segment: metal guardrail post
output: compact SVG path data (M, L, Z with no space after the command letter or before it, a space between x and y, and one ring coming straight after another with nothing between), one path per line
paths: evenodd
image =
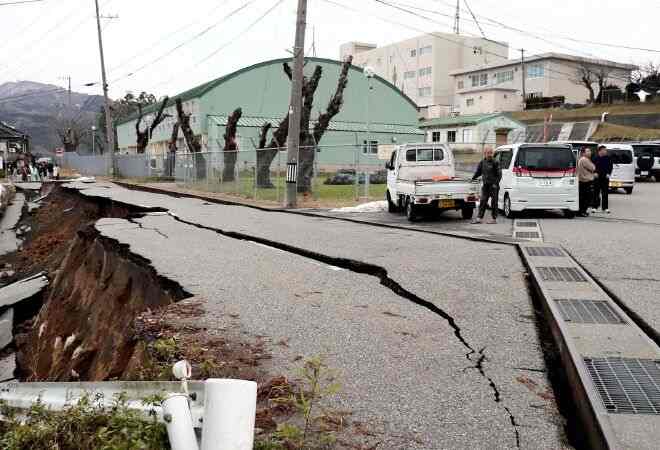
M243 450L253 450L253 444L256 409L257 389L257 384L252 381L229 379L208 379L205 383L205 405L202 434L202 450L216 450L220 449Z

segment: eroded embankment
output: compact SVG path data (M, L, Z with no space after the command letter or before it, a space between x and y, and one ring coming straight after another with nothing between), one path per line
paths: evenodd
M43 206L31 219L33 230L29 239L21 250L11 257L21 275L43 270L48 273L51 283L44 297L45 302L34 319L26 317L17 326L16 348L17 376L25 380L100 380L122 377L136 345L133 323L140 312L169 304L187 295L178 285L158 276L146 260L130 253L127 247L100 235L93 224L102 217L127 218L142 211L100 199L92 201L82 197L77 192L54 186Z

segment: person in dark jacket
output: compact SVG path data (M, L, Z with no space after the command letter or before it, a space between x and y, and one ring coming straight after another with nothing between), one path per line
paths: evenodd
M600 205L597 204L596 207L600 206L602 212L609 214L608 198L610 177L613 170L613 163L607 153L607 148L602 145L598 149L598 155L595 161L596 171L598 175L595 181L595 188L596 192L595 197L597 200L600 196Z
M490 198L491 204L492 219L487 220L487 223L492 224L496 223L497 218L499 185L502 177L502 173L500 165L493 157L493 148L487 148L484 153L484 159L480 162L472 179L474 181L480 177L482 178L483 186L482 186L478 217L473 220L472 223L480 223L484 216L488 201Z

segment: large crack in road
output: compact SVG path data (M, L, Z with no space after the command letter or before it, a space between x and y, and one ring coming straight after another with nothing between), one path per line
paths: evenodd
M382 285L397 295L440 316L453 330L454 336L468 352L465 355L466 359L474 363L473 368L477 369L481 376L488 382L488 386L492 390L494 402L498 404L502 403L500 391L493 379L487 375L484 364L487 360L485 352L485 347L477 351L462 334L461 328L457 323L454 317L433 303L420 297L408 290L388 275L388 271L383 267L357 260L326 255L272 240L239 232L224 230L189 221L182 218L173 213L167 213L175 220L181 223L201 229L214 232L229 238L251 242L273 248L357 273L376 277ZM520 449L520 435L519 426L514 415L508 407L502 405L514 430L516 445ZM475 362L472 357L476 354L480 355Z

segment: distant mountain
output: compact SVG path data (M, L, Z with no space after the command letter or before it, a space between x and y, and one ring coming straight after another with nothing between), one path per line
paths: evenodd
M0 83L0 120L30 135L34 153L49 152L62 145L56 133L57 124L67 120L75 119L81 128L88 129L96 123L96 117L103 103L103 96L71 92L71 108L68 107L68 94L67 90L58 86L28 81Z

